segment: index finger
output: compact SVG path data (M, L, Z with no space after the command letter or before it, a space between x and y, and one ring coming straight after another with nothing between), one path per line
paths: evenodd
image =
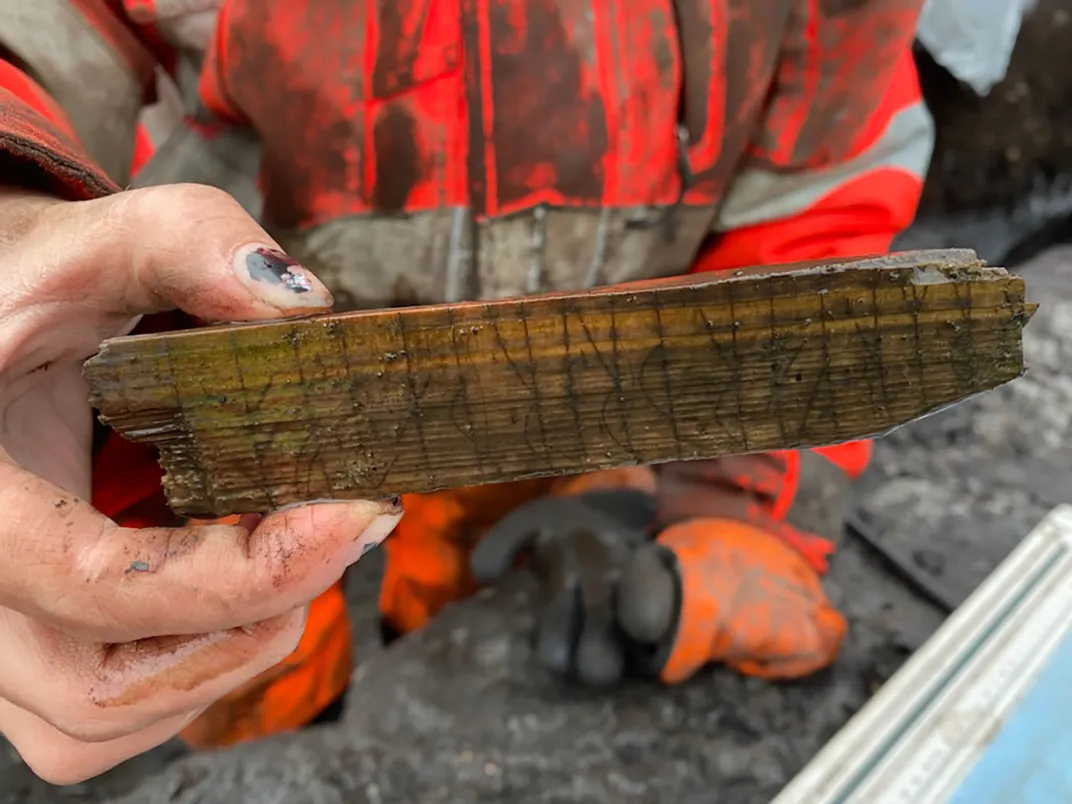
M85 502L9 462L0 460L0 556L0 604L86 639L114 643L166 635L196 634L233 628L278 616L301 606L328 589L359 556L388 536L402 516L400 501L325 502L290 508L265 515L252 531L241 525L210 525L175 528L128 529L119 526Z

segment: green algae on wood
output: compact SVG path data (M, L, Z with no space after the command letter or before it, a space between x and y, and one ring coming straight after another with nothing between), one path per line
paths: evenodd
M833 260L662 280L604 289L512 299L352 313L114 338L85 364L92 402L102 420L128 439L155 445L160 453L168 499L176 513L195 517L265 511L281 505L316 499L368 498L609 468L841 442L879 434L1014 379L1024 372L1022 332L1035 307L1025 302L1023 280L979 261L970 250L936 250L857 260Z

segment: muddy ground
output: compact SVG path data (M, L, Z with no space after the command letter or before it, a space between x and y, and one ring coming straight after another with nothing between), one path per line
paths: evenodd
M913 590L865 541L849 536L830 572L827 588L851 620L850 637L835 668L804 682L773 686L712 670L673 690L634 683L602 695L566 688L547 677L531 660L528 646L530 582L523 574L447 611L429 628L382 650L375 621L379 555L373 554L354 569L349 595L361 661L342 723L225 752L178 758L161 768L158 755L135 761L91 782L57 790L37 781L0 742L0 804L211 804L236 801L258 804L433 804L611 802L679 802L683 804L764 804L941 623L945 612ZM1002 389L896 432L879 442L876 462L859 489L859 514L885 550L953 603L964 599L1053 505L1072 500L1072 366L1072 247L1058 247L1017 267L1043 306L1024 334L1030 372ZM1040 15L1026 31L1007 79L984 105L923 64L925 86L935 105L942 136L919 222L898 247L969 246L998 263L1039 245L1022 241L1035 233L1041 242L1066 236L1072 201L1072 152L1065 85L1038 64L1060 63L1072 30L1067 0L1039 0Z
M526 636L530 625L529 582L523 574L445 612L431 627L384 650L378 647L375 623L376 558L363 563L350 587L362 659L342 723L222 753L181 758L155 773L135 763L89 783L59 790L46 787L16 763L0 757L0 804L59 802L146 804L406 802L554 804L569 802L765 803L940 624L944 612L915 593L860 540L849 537L829 575L828 588L851 620L851 634L835 669L799 684L769 685L713 670L674 690L636 684L602 695L567 689L547 677L531 660ZM932 581L941 593L958 601L971 592L1053 504L1072 500L1072 452L1067 451L1072 415L1072 248L1058 248L1020 268L1044 305L1025 333L1030 373L1001 389L890 435L879 444L877 461L860 488L860 508L889 552Z

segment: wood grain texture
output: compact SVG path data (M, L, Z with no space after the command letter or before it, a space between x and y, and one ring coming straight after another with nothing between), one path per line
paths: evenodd
M128 438L157 445L166 474L165 489L175 513L196 516L262 511L303 500L360 498L766 450L822 445L873 436L1011 380L1023 374L1022 330L1035 308L1024 300L1024 282L1000 268L986 267L969 250L911 252L883 258L790 265L650 282L626 287L488 302L330 315L278 322L224 326L109 340L84 368L100 418Z

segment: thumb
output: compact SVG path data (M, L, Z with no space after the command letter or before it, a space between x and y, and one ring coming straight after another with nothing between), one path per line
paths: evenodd
M206 321L252 321L328 311L334 302L329 291L311 272L293 262L232 197L214 188L198 185L170 185L128 191L86 202L52 202L44 209L38 225L18 241L20 272L27 271L20 285L34 295L34 301L66 302L112 320L177 308Z

